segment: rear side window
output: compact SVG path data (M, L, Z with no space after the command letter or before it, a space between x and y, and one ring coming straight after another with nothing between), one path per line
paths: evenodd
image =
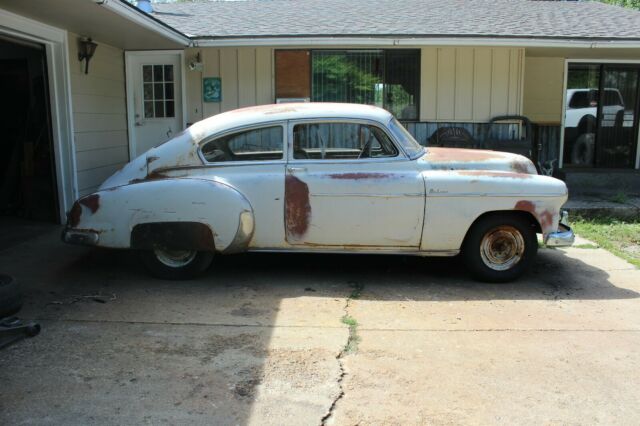
M357 123L308 123L294 125L293 146L293 159L319 159L326 160L394 157L398 155L397 149L385 132L377 126Z
M275 160L279 160L283 159L283 129L280 125L248 130L223 136L204 143L201 150L206 162L260 161Z

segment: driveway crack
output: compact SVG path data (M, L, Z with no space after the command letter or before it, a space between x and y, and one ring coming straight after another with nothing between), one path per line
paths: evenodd
M349 282L352 291L346 300L343 309L344 313L340 321L349 327L349 333L347 341L336 357L339 367L340 372L338 376L337 381L339 388L339 392L334 398L327 412L321 419L321 426L325 426L332 417L339 402L345 396L345 392L343 384L344 379L347 375L344 365L344 358L349 355L356 353L360 339L358 332L358 324L356 319L350 315L350 308L352 301L359 298L364 287L363 285L355 282Z

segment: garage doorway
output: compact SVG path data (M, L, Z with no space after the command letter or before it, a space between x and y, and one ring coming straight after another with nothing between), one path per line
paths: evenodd
M0 140L0 219L4 221L21 220L55 223L60 221L59 214L49 97L48 79L45 47L40 44L3 35L0 38L0 90L3 95L0 99L0 126L2 133Z

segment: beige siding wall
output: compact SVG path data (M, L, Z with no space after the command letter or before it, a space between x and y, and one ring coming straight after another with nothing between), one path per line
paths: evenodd
M124 62L123 51L95 40L98 44L94 57L90 61L88 74L84 74L84 63L78 62L77 53L79 36L69 33L69 55L70 75L76 156L76 164L79 194L83 195L93 191L108 177L129 160L126 115Z
M522 93L524 70L524 49L513 48L427 47L422 49L421 70L420 119L424 121L442 121L483 122L497 115L522 113Z
M481 122L500 114L520 114L522 110L522 93L524 70L524 50L516 48L427 47L422 49L420 119L424 121L440 121ZM204 71L187 71L187 121L193 122L212 115L240 107L274 102L273 48L267 47L252 48L243 47L239 48L210 48L188 49L185 56L189 62L200 52ZM202 103L201 85L202 77L222 77L222 103Z
M560 124L562 119L563 109L562 103L564 79L564 58L552 57L526 57L525 64L526 71L524 81L524 104L523 109L525 115L535 122L549 124Z
M186 70L187 108L187 121L191 123L206 117L237 108L274 102L273 77L273 49L266 47L253 48L247 47L239 48L216 48L186 49L185 56L187 62L191 62L199 51L203 67L202 72ZM220 77L222 82L222 103L202 103L202 81L203 77Z

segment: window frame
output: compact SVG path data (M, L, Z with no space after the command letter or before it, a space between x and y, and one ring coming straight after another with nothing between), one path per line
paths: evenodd
M141 101L141 108L142 120L159 122L163 120L176 120L178 113L176 109L176 104L178 100L176 97L176 88L179 83L176 79L176 70L174 64L169 64L165 63L161 64L155 63L140 63L141 77L142 79L139 93ZM155 95L155 85L156 83L153 76L154 71L153 66L161 65L163 68L163 81L157 84L163 84L163 97L164 98L156 100ZM173 81L168 81L164 80L164 68L168 65L173 66ZM154 105L154 117L145 117L145 102L152 102ZM144 82L144 66L152 66L152 82ZM161 118L155 115L155 102L158 101L163 102L164 114ZM144 94L144 88L146 84L151 84L153 96L151 100L146 100ZM166 116L166 102L170 101L174 103L174 116ZM166 99L164 96L166 96L166 83L170 83L173 84L173 99Z
M289 120L287 134L287 164L292 163L317 164L342 164L357 163L355 164L405 161L410 160L403 147L398 142L395 137L386 127L383 123L373 120L353 118L335 117L337 118L312 118ZM390 157L381 157L373 158L369 157L352 159L297 159L293 158L293 151L294 129L296 125L303 124L336 124L340 123L368 125L376 127L387 136L398 152L396 156Z
M264 122L256 124L251 124L232 128L205 137L198 142L197 153L199 157L205 166L214 166L218 167L233 166L241 166L263 164L286 164L288 156L289 139L287 121ZM226 137L234 134L241 133L253 130L263 129L273 127L282 127L282 158L277 160L255 160L233 161L225 161L211 162L207 160L202 151L204 145L216 139Z

